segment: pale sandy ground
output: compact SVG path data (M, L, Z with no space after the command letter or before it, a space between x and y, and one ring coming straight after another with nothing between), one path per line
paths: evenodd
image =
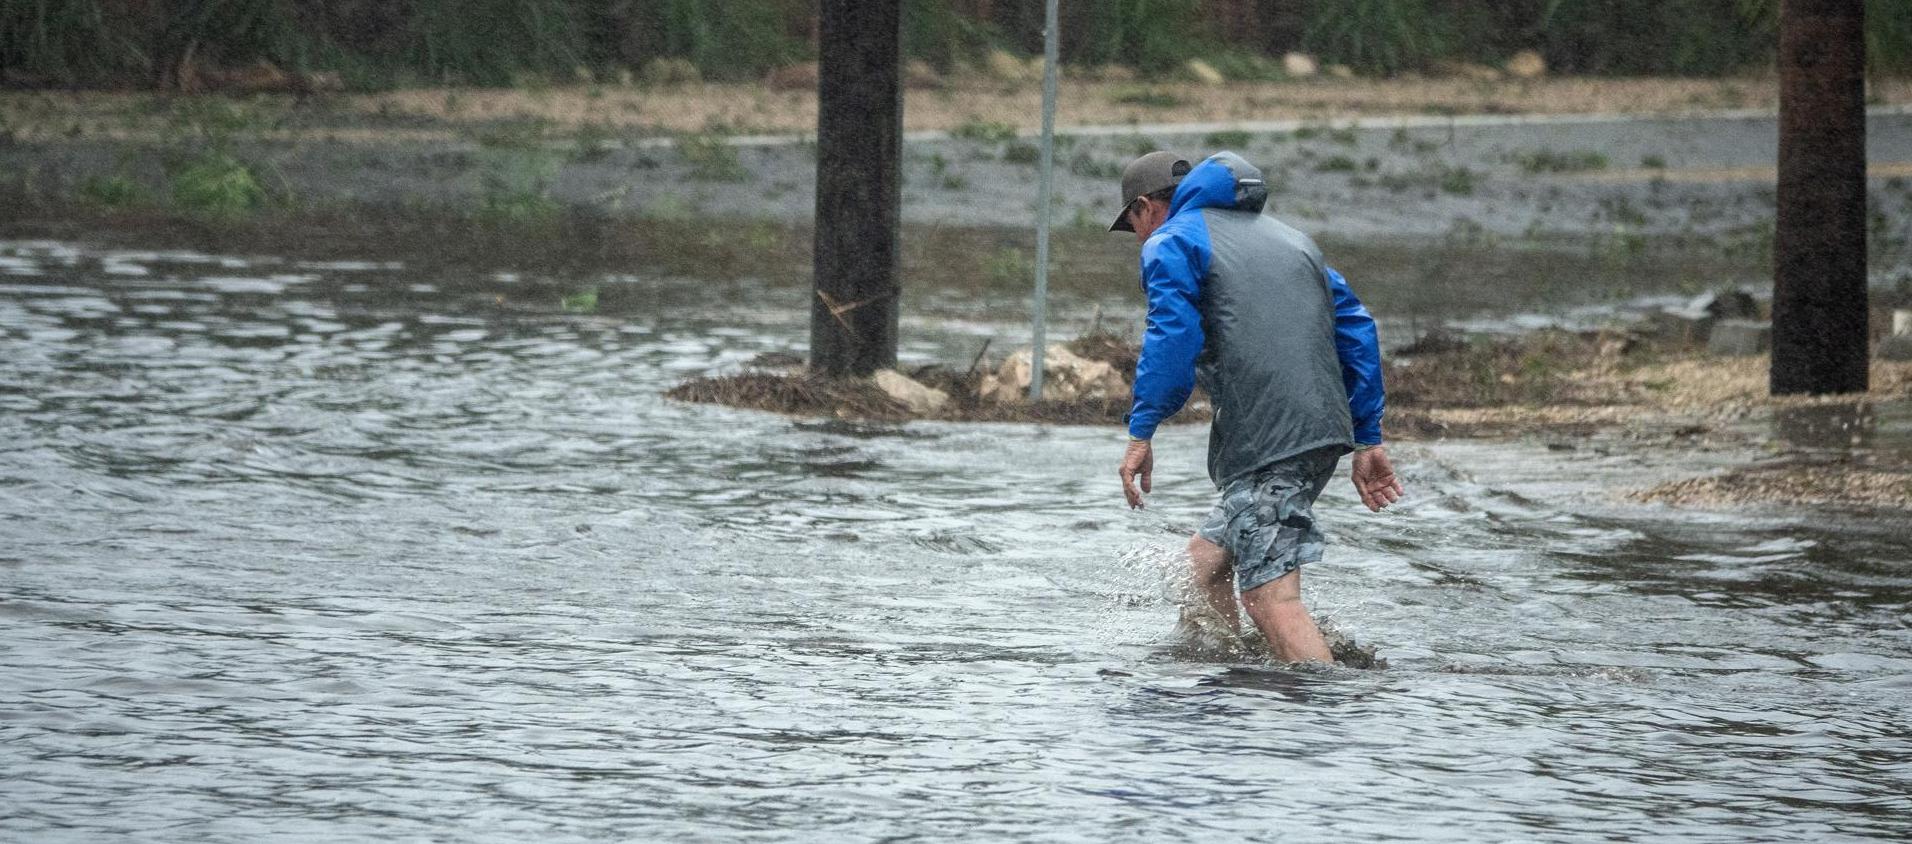
M1693 110L1777 108L1777 80L1571 79L1489 83L1449 80L1332 80L1280 83L1234 83L1214 88L1185 83L1155 85L1066 80L1059 86L1057 122L1063 126L1245 121L1385 115L1460 114L1674 113ZM533 116L573 126L596 122L682 132L722 128L741 133L806 133L815 127L816 95L810 91L772 91L757 85L699 85L668 89L568 89L545 92L413 90L354 99L351 106L369 111L418 115L451 121ZM978 121L1007 124L1025 132L1039 128L1041 98L1038 86L972 82L937 90L912 90L905 95L905 123L908 130L951 130ZM1873 87L1875 104L1912 103L1912 80L1888 80ZM1175 105L1140 105L1123 101L1147 94L1177 101Z
M1234 122L1386 116L1477 114L1623 114L1666 115L1697 111L1777 109L1777 81L1770 76L1721 79L1634 78L1618 79L1570 78L1489 82L1459 79L1327 79L1292 82L1245 82L1212 87L1189 83L1120 83L1069 79L1060 83L1058 126L1086 126ZM774 90L761 84L694 84L652 88L614 84L520 89L411 89L384 93L331 95L315 99L340 118L335 126L321 120L280 127L291 137L317 134L342 140L426 140L460 137L460 127L513 120L543 120L560 129L598 126L619 135L721 131L733 134L802 134L815 130L816 93L810 90ZM22 140L69 134L120 136L164 129L165 115L152 94L104 92L0 92L0 126ZM905 124L908 131L945 131L982 123L1003 124L1028 133L1040 125L1040 88L1033 84L969 79L905 93ZM1867 100L1874 106L1912 104L1912 79L1880 79L1871 84Z

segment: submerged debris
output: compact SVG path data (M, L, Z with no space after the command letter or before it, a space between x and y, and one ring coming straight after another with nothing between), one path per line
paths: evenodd
M1012 356L996 371L984 373L980 364L962 372L933 364L882 378L888 390L875 379L833 378L808 372L795 355L760 355L744 372L691 378L666 393L668 398L789 414L890 422L914 419L979 422L1035 422L1056 424L1119 425L1130 408L1130 383L1139 349L1134 343L1111 333L1093 332L1056 348L1052 360L1061 363L1042 402L1026 401L1028 350ZM1199 398L1175 418L1179 422L1207 421L1207 402ZM925 397L912 403L897 399L896 395Z
M1858 465L1848 461L1815 464L1791 463L1751 466L1717 475L1674 481L1631 493L1628 497L1638 501L1694 506L1709 506L1782 503L1790 504L1847 506L1912 510L1912 465Z
M1874 360L1870 394L1858 397L1770 397L1767 356L1708 357L1678 339L1618 330L1581 332L1545 330L1505 338L1431 334L1384 358L1389 400L1385 434L1394 441L1465 436L1548 436L1554 450L1572 450L1574 441L1599 432L1615 432L1637 449L1729 444L1743 448L1793 439L1745 425L1760 414L1797 415L1830 405L1862 402L1872 414L1885 405L1912 401L1912 362ZM930 396L910 407L867 379L830 379L808 373L795 356L762 357L744 372L692 379L669 392L670 398L801 415L888 422L919 420L1119 425L1129 407L1129 391L1139 347L1128 338L1100 331L1075 339L1058 355L1079 377L1057 377L1051 399L1027 402L1027 350L992 370L979 360L965 372L931 365L892 377L892 394ZM1766 463L1707 477L1680 480L1629 494L1635 500L1698 506L1783 502L1912 510L1912 455L1882 454L1856 440L1844 443L1836 461ZM1199 393L1173 422L1207 421L1211 409ZM1353 646L1337 655L1352 665L1366 658ZM922 388L900 393L895 387L906 380Z

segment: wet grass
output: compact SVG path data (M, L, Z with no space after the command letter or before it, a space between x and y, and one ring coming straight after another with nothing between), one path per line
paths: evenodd
M717 182L740 182L749 178L749 171L742 165L736 148L721 134L709 132L685 135L678 138L675 145L678 155L688 168L689 175L695 180Z
M1017 135L1017 128L1011 124L970 118L948 130L951 137L959 139L996 143L1014 140Z
M1224 130L1210 133L1204 137L1203 143L1210 148L1238 150L1249 146L1253 139L1251 133L1244 131Z
M173 172L170 178L171 200L181 209L215 218L229 219L243 216L265 205L268 199L266 191L249 166L225 152L210 152L186 163Z
M109 175L90 175L80 181L77 188L77 195L85 201L107 208L126 208L145 204L150 201L150 194L144 186L123 172Z
M1172 109L1182 106L1187 102L1182 96L1167 90L1149 87L1116 89L1109 96L1110 102L1117 105L1136 106L1152 109Z
M1605 170L1609 165L1609 158L1604 154L1594 150L1577 150L1559 151L1548 149L1517 152L1508 158L1522 172L1530 175L1543 174L1578 173Z

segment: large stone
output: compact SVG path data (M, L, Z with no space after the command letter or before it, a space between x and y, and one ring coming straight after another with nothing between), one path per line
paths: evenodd
M1314 77L1318 72L1320 68L1315 58L1305 53L1289 52L1282 57L1283 72L1289 77L1298 79Z
M1707 346L1710 355L1731 357L1759 355L1768 352L1771 346L1771 326L1766 321L1736 320L1720 320L1712 329Z
M1059 344L1046 347L1044 364L1044 399L1061 401L1082 400L1106 400L1126 397L1129 393L1129 385L1125 377L1108 363L1084 358ZM982 399L1011 403L1026 400L1032 373L1032 349L1025 348L1013 353L994 374L986 376L979 390Z
M990 77L1003 82L1024 82L1030 79L1029 69L1026 63L1006 51L998 49L990 52L984 57L984 69Z
M912 413L921 414L931 413L943 407L949 401L949 395L943 391L925 385L894 370L886 369L873 373L872 380L877 387L892 398L905 405Z
M1217 86L1224 84L1226 79L1222 73L1210 64L1200 59L1190 59L1185 64L1186 75L1193 81L1204 85Z
M926 61L916 59L908 61L904 68L904 83L907 88L918 90L928 90L941 89L945 87L945 81L940 73Z
M1530 80L1537 79L1545 76L1547 72L1547 64L1539 52L1529 49L1518 52L1505 63L1504 68L1509 75L1517 79Z

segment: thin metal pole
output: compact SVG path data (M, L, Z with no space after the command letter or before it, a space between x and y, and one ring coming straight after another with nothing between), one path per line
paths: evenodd
M1058 0L1046 0L1044 38L1045 51L1040 156L1033 331L1032 367L1029 397L1033 402L1042 398L1046 337L1046 301L1049 263L1050 225L1053 181L1054 118L1057 96L1058 54Z

